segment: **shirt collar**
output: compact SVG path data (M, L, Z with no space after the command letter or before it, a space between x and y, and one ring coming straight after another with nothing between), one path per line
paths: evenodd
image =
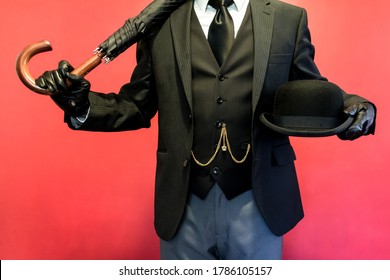
M207 5L209 0L194 0L195 4L199 6L198 7L203 11L206 11ZM234 2L236 6L238 11L239 11L243 8L244 4L249 0L234 0Z

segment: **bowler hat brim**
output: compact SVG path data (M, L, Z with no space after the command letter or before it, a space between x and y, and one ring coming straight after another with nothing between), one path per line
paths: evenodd
M353 117L346 114L345 113L342 119L338 118L326 118L322 117L302 116L278 116L271 114L267 113L263 113L260 117L261 121L269 128L274 131L282 134L290 136L309 137L322 137L336 135L341 133L347 129L351 125L353 121Z

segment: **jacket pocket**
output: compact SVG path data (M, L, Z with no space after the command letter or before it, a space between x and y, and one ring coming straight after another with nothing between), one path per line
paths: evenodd
M294 151L291 145L289 144L283 144L285 145L278 146L273 149L273 161L275 165L281 166L292 163L293 162L296 160L296 156Z

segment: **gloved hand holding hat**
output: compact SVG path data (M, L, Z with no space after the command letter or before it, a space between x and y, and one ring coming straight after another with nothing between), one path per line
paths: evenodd
M336 135L343 135L351 125L360 119L368 119L349 114L345 111L344 106L343 91L335 84L327 81L319 80L298 80L288 82L279 87L275 94L273 113L264 113L260 116L260 120L269 128L279 133L290 136L313 137L320 137ZM360 126L365 129L360 135L368 134L370 124L374 123L375 113L372 105L371 108L374 112L369 114L372 121Z

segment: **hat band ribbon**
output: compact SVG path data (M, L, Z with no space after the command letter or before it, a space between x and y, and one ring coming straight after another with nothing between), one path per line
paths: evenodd
M340 118L334 117L323 117L301 116L273 116L273 120L275 125L283 127L296 128L304 128L327 129L331 129L336 127L340 125Z

